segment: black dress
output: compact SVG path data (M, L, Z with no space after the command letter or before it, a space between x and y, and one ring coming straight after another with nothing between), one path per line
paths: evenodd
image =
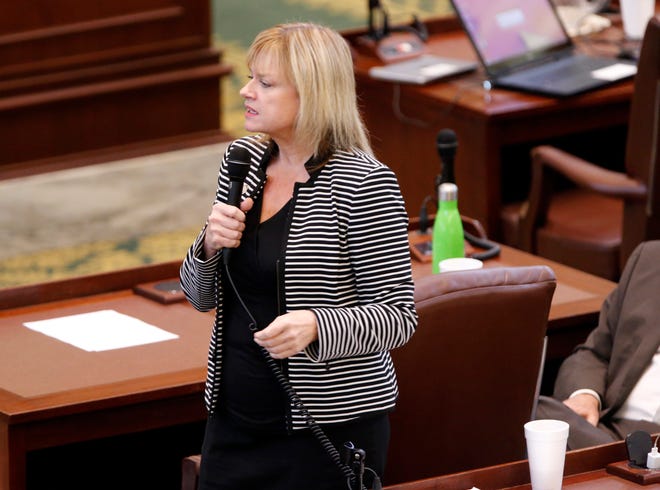
M228 280L223 283L224 302L222 377L219 409L208 418L203 448L198 490L223 489L297 490L348 489L346 478L310 430L288 430L287 421L289 402L284 391L266 362L262 349L253 340L253 328L262 329L280 314L278 304L277 265L283 253L283 242L290 201L272 217L259 224L262 203L259 197L246 217L246 227L239 248L233 250L229 269L237 294ZM322 429L340 452L345 442L349 441L367 452L367 466L382 476L389 437L389 424L386 413L344 424L324 425ZM286 373L286 361L277 361L280 368ZM368 486L371 472L367 471L363 477ZM250 313L246 312L241 302L245 304Z

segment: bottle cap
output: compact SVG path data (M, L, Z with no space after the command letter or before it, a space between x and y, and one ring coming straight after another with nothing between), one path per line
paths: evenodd
M439 187L439 201L456 201L457 199L458 188L457 188L456 184L448 182L444 182Z

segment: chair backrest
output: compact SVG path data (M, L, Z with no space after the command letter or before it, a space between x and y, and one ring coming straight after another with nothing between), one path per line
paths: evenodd
M182 475L181 490L197 490L200 465L201 461L201 454L195 454L183 458L181 470Z
M660 238L660 63L660 17L651 17L647 25L640 52L629 121L626 149L626 170L629 175L647 184L648 193L646 201L625 201L624 208L621 253L621 263L622 267L636 246L643 241Z
M418 329L406 345L392 351L400 390L397 406L391 414L391 440L384 483L388 485L521 459L525 456L523 424L531 418L542 360L547 320L556 282L553 271L545 266L486 268L480 270L443 273L423 277L415 282L415 298L419 319Z

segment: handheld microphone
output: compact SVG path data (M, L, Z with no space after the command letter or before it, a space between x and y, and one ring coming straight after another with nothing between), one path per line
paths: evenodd
M240 204L240 200L244 181L247 175L250 165L250 155L247 149L240 147L234 147L231 151L227 159L228 172L230 180L229 187L229 192L227 204L238 207ZM225 266L229 263L231 248L223 248L223 259Z
M437 186L446 182L455 183L454 168L454 160L458 144L456 135L454 131L450 129L443 129L437 134L436 143L437 151L442 163L442 171L438 182L436 182Z

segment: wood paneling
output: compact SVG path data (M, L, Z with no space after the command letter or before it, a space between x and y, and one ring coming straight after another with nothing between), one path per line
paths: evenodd
M221 53L210 44L210 0L149 0L81 2L74 0L37 0L29 2L10 0L3 3L0 19L0 113L0 177L4 171L44 169L43 161L61 158L74 162L79 154L102 151L111 159L112 150L143 143L145 148L175 138L180 141L216 135L218 140L223 139L220 123L220 80L232 70L221 62Z

